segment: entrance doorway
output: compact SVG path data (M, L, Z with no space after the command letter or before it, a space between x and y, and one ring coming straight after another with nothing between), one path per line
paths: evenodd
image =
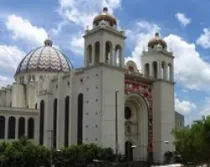
M133 154L132 143L128 141L126 141L125 144L125 155L128 161L133 161Z

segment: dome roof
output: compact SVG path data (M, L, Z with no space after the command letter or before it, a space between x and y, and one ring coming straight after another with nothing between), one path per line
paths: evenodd
M160 45L164 48L168 47L167 46L167 44L164 40L160 38L159 33L156 33L154 38L151 39L148 44L148 47L154 47L154 46L159 44Z
M18 66L15 76L16 75L20 73L31 72L67 72L71 70L72 68L71 62L70 62L68 58L57 49L53 47L52 46L53 42L50 40L48 39L44 41L44 46L37 48L29 52L22 60Z
M104 7L103 10L103 12L95 17L93 21L94 26L95 25L99 25L97 24L101 21L106 21L110 23L108 24L112 25L110 26L117 25L117 21L114 16L113 16L108 13L108 8Z

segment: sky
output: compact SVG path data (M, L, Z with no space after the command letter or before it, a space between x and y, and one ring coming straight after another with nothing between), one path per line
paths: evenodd
M21 60L30 50L43 45L44 40L49 37L53 40L54 46L61 50L71 61L75 68L83 66L83 37L84 31L87 27L91 28L94 16L101 12L103 7L108 7L110 13L114 15L118 21L118 28L125 31L127 37L126 41L125 54L126 60L132 60L136 62L140 70L141 68L141 52L147 48L148 41L154 36L155 32L159 32L168 45L168 50L173 52L174 57L175 93L175 110L185 115L186 124L190 123L194 120L201 118L201 116L210 114L210 51L210 25L209 18L210 12L209 8L210 4L210 0L178 0L174 1L170 0L160 0L156 1L152 0L38 0L34 1L30 0L0 0L0 86L5 86L14 82L13 77L18 64Z

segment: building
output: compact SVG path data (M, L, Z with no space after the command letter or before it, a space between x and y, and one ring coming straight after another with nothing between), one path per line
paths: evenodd
M180 113L175 111L175 125L176 129L181 129L185 128L185 122L184 115L180 114Z
M115 150L117 142L119 152L134 160L140 160L150 157L156 162L162 162L165 151L174 151L174 146L168 143L172 143L174 139L171 132L175 125L174 94L174 81L173 77L174 69L174 58L172 53L168 51L166 42L160 38L158 33L148 42L148 50L138 54L142 64L142 73L139 72L136 65L133 61L124 62L124 43L126 38L124 31L119 31L117 27L117 22L116 18L108 13L108 9L104 8L101 14L95 17L93 21L93 28L85 31L84 40L84 67L78 69L74 69L70 61L63 53L53 47L53 43L49 38L44 42L44 46L35 49L28 53L20 63L15 74L15 83L0 90L0 139L3 141L12 141L17 139L22 136L26 136L35 142L48 147L52 144L54 148L58 148L72 144L95 143L103 147L111 147ZM117 134L115 127L117 121ZM117 117L114 116L117 110Z

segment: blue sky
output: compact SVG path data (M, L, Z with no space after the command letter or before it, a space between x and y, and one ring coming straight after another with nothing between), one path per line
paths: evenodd
M65 0L38 0L34 1L24 0L19 1L13 0L0 0L0 85L3 86L13 82L13 76L19 62L26 53L42 44L49 34L54 42L55 47L57 47L69 57L75 67L80 67L83 63L83 39L82 37L85 27L91 27L94 16L101 11L102 7L107 6L110 12L117 18L119 25L119 29L125 30L127 36L125 52L126 60L134 60L140 69L140 58L142 50L146 47L147 43L153 36L156 31L159 31L161 35L168 44L169 50L173 51L175 58L175 78L176 82L175 97L176 110L182 113L186 116L186 122L188 123L195 119L199 118L203 115L208 115L210 112L210 89L208 85L210 84L210 57L209 53L210 45L210 26L209 17L210 13L209 8L210 4L209 0L184 0L171 1L161 0L157 1L151 0Z

